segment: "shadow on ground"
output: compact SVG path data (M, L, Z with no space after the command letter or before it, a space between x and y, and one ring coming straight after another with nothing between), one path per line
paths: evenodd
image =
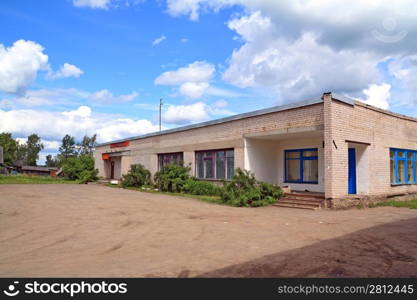
M376 226L355 232L341 237L319 242L309 246L265 256L254 260L201 274L195 277L417 277L417 218L413 218Z

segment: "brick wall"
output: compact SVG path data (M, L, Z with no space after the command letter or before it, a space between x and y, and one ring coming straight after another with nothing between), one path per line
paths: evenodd
M369 144L370 145L356 144L364 148L364 161L368 176L366 187L368 194L377 196L404 193L417 192L417 185L390 186L390 172L389 149L392 147L417 150L417 120L409 117L399 115L373 107L357 101L354 106L332 99L328 93L324 97L325 135L325 190L327 198L339 198L347 196L348 186L348 147L355 147L355 143L348 143L346 140Z
M311 105L247 118L183 131L138 139L130 141L130 146L121 148L120 150L130 150L129 159L122 159L122 171L126 172L130 164L141 163L153 173L157 171L157 153L184 152L184 160L186 164L192 164L192 173L194 176L194 169L195 151L228 148L234 148L235 154L235 167L244 168L244 135L250 133L274 131L275 130L293 128L302 128L310 126L318 126L323 125L323 104L320 103ZM111 151L109 150L117 151L118 148L110 149L109 145L98 147L95 152L96 162L96 166L99 170L99 175L104 177L104 163L101 157L101 153Z

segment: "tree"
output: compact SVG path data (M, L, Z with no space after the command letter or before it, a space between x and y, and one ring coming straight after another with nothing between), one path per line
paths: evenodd
M56 167L58 166L58 162L56 158L55 158L51 155L50 154L46 156L46 161L45 163L47 167Z
M39 158L39 155L40 151L44 149L44 145L41 142L41 138L36 134L31 134L28 138L26 144L27 153L26 156L26 164L32 166L36 166L36 162Z
M11 133L2 132L4 133L0 133L0 146L2 146L3 150L4 164L7 165L12 165L16 159L17 143L12 137Z
M64 175L67 179L80 181L80 183L85 183L97 180L98 170L94 168L94 158L89 155L81 155L79 156L75 156L67 158L63 163L62 168Z
M69 157L75 156L77 155L76 151L76 147L75 138L67 134L66 134L62 140L62 145L63 146L59 147L60 156L65 160Z
M82 140L78 145L80 147L79 154L84 155L92 155L93 153L93 151L97 144L96 141L97 135L95 134L91 137L85 135Z
M18 162L22 165L26 165L27 163L27 154L28 150L27 147L27 143L23 143L17 142L16 158L16 162Z

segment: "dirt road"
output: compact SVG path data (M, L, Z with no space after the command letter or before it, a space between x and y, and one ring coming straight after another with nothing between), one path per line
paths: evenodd
M0 276L79 277L138 277L235 276L268 277L307 276L318 277L357 276L417 276L417 210L395 208L357 209L345 211L310 211L273 207L255 208L236 208L205 203L198 200L110 188L96 185L0 185Z

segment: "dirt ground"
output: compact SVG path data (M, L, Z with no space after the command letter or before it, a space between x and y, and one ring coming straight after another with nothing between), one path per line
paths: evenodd
M192 199L117 189L96 185L0 185L0 277L197 277L361 277L417 277L417 210L387 207L371 209L357 209L342 211L312 211L273 207L255 208L236 208L211 204Z

